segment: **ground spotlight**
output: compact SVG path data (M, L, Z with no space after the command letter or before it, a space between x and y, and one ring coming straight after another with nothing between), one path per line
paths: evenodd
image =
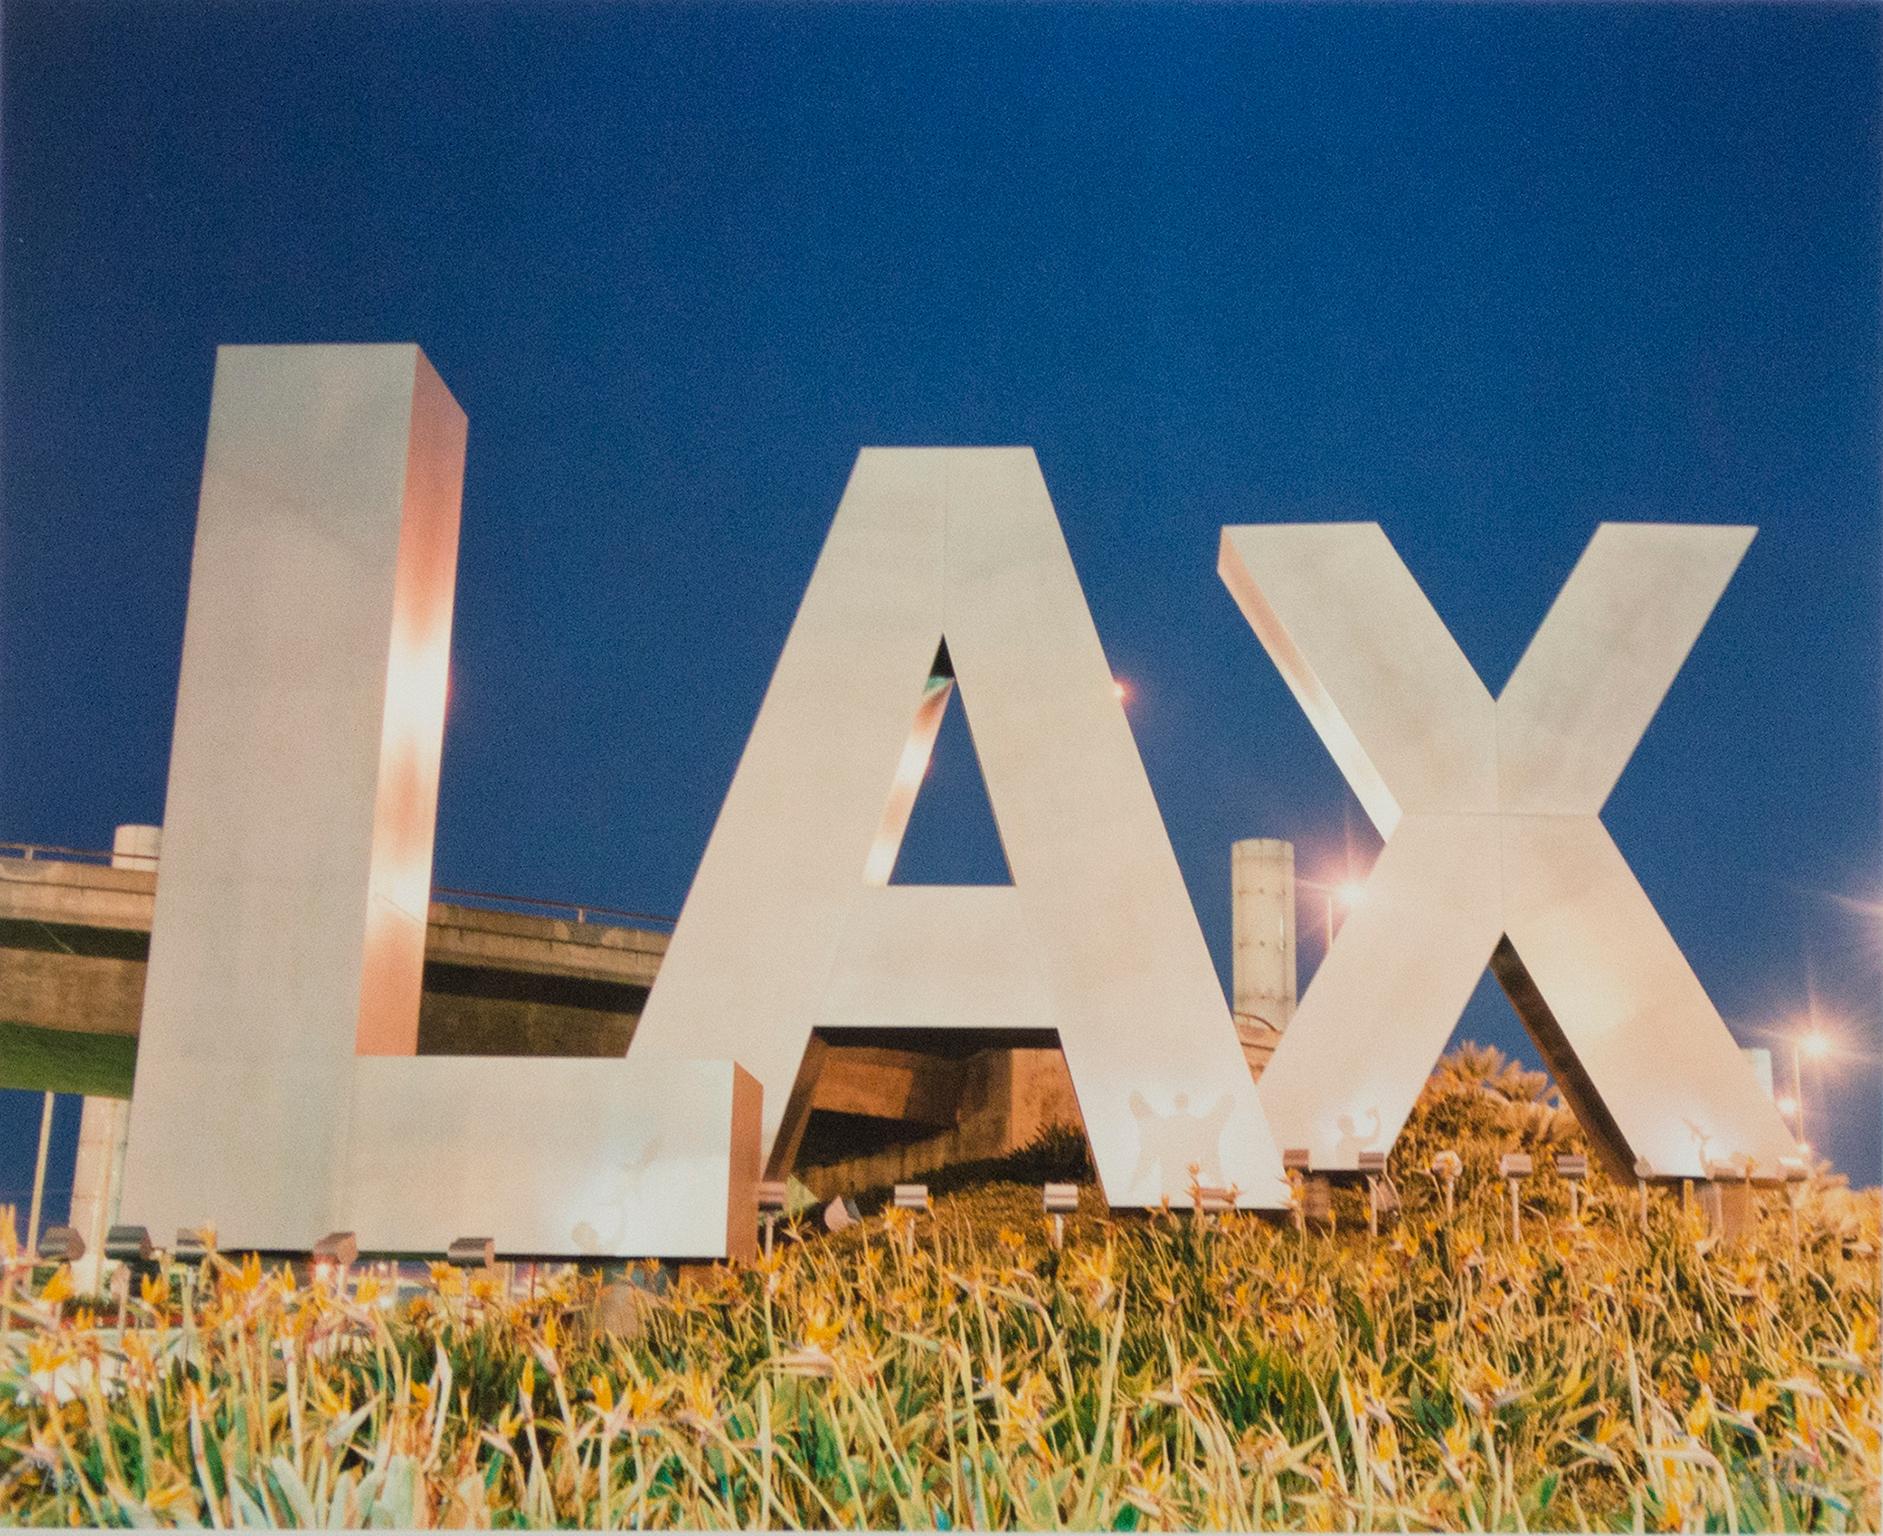
M1534 1170L1533 1158L1527 1153L1505 1153L1500 1159L1499 1174L1508 1183L1510 1200L1511 1236L1513 1243L1521 1239L1521 1211L1519 1193L1519 1186L1522 1181L1531 1176Z
M786 1211L788 1203L788 1187L786 1181L764 1181L757 1184L757 1203L763 1226L764 1242L764 1254L769 1258L772 1252L774 1231L777 1220Z
M446 1256L447 1263L457 1268L489 1268L495 1263L494 1239L489 1237L460 1237L449 1245Z
M1304 1237L1309 1220L1327 1222L1331 1230L1335 1217L1331 1185L1326 1176L1313 1174L1311 1168L1311 1150L1307 1148L1287 1148L1282 1151L1282 1162L1285 1173L1299 1176L1290 1178L1291 1188L1297 1191L1294 1202L1297 1230Z
M104 1245L104 1257L121 1265L113 1277L112 1290L117 1302L117 1326L121 1336L126 1325L126 1312L132 1273L145 1276L155 1273L155 1251L147 1228L140 1225L118 1225L108 1229Z
M214 1248L214 1234L212 1228L180 1228L176 1235L171 1255L175 1262L190 1268L200 1267Z
M927 1213L931 1208L930 1192L926 1184L895 1184L892 1197L894 1209ZM906 1250L913 1257L915 1237L914 1226L912 1222L903 1236Z
M1429 1168L1431 1175L1442 1184L1448 1221L1455 1213L1455 1185L1463 1169L1462 1157L1453 1149L1441 1149L1432 1159Z
M1633 1170L1637 1181L1640 1224L1645 1232L1649 1219L1649 1181L1655 1176L1652 1164L1646 1158L1638 1158L1634 1164Z
M148 1264L154 1257L155 1251L148 1229L140 1225L123 1225L110 1227L105 1240L105 1257L113 1261L138 1265Z
M1580 1202L1582 1185L1588 1176L1589 1166L1587 1156L1578 1154L1558 1154L1554 1160L1556 1172L1569 1186L1572 1223L1580 1225Z
M318 1265L331 1266L343 1270L357 1259L359 1251L356 1234L351 1231L336 1231L323 1236L313 1247L312 1256Z
M1043 1185L1043 1204L1045 1212L1053 1217L1053 1245L1056 1251L1063 1247L1065 1215L1075 1213L1078 1206L1078 1188L1076 1184L1050 1182Z
M1234 1209L1235 1192L1232 1188L1197 1185L1194 1189L1193 1200L1193 1216L1199 1220L1206 1216L1224 1214Z
M1288 1179L1296 1226L1299 1234L1305 1237L1306 1226L1307 1180L1309 1174L1311 1155L1308 1148L1289 1148L1282 1151L1282 1161L1284 1172Z
M855 1225L861 1220L860 1212L854 1200L848 1197L839 1197L832 1200L823 1213L823 1220L828 1232L837 1233Z
M1805 1191L1804 1186L1809 1177L1809 1169L1804 1158L1786 1156L1779 1159L1780 1176L1784 1183L1789 1225L1795 1250L1799 1241L1799 1206Z
M1368 1199L1368 1216L1369 1234L1377 1238L1381 1213L1396 1206L1397 1200L1386 1174L1387 1153L1379 1150L1362 1150L1357 1155L1357 1168L1365 1177Z

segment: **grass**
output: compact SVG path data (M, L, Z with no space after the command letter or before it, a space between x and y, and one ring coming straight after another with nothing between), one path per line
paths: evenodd
M0 1088L121 1098L130 1097L137 1044L136 1037L43 1028L0 1019Z
M889 1210L834 1238L803 1231L752 1267L721 1266L642 1303L631 1334L597 1326L599 1277L562 1273L530 1300L508 1298L493 1277L435 1269L433 1288L396 1306L365 1277L345 1292L230 1259L147 1282L122 1337L53 1274L25 1304L26 1342L0 1373L0 1522L725 1527L1875 1530L1879 1523L1878 1203L1819 1174L1795 1199L1774 1191L1744 1238L1723 1244L1676 1192L1656 1193L1644 1229L1633 1190L1592 1179L1579 1223L1547 1162L1526 1187L1522 1241L1508 1236L1505 1187L1488 1171L1502 1149L1573 1150L1574 1130L1527 1077L1483 1058L1441 1070L1393 1159L1399 1207L1376 1239L1345 1194L1332 1235L1238 1214L1201 1223L1186 1211L1113 1219L1089 1187L1062 1254L1050 1247L1037 1185L994 1182L940 1197L931 1216ZM1436 1138L1465 1156L1452 1214L1424 1168Z

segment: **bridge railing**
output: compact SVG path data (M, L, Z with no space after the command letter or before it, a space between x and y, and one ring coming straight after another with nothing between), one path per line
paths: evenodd
M669 932L677 921L675 917L598 904L563 901L434 885L431 894L434 900L498 911L516 911L523 915L572 916L577 923L596 923L607 926L652 925ZM16 859L23 862L50 861L110 866L114 856L111 850L84 849L23 842L0 842L0 859ZM160 863L161 855L134 855L140 862L127 867L146 867Z
M69 848L61 846L14 842L0 842L0 857L16 858L26 861L54 859L59 862L76 862L109 864L114 856L112 850L94 850Z

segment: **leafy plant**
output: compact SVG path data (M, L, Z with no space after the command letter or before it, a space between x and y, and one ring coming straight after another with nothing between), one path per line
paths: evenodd
M70 1292L63 1270L15 1287L11 1331L0 1338L0 1520L8 1524L1173 1529L1875 1529L1879 1523L1878 1201L1819 1173L1797 1198L1767 1191L1749 1234L1725 1244L1678 1191L1656 1192L1643 1225L1634 1190L1591 1177L1577 1222L1545 1157L1526 1188L1523 1241L1511 1242L1496 1156L1536 1135L1547 1092L1481 1055L1439 1072L1390 1160L1401 1203L1377 1239L1344 1214L1333 1233L1247 1215L1109 1214L1089 1184L1061 1252L1050 1246L1036 1175L1062 1176L1073 1149L1062 1139L1012 1179L942 1193L928 1216L890 1209L837 1236L793 1222L768 1260L711 1267L643 1299L630 1333L600 1327L601 1276L562 1269L534 1289L438 1266L416 1295L363 1270L344 1289L231 1255L141 1285L123 1333ZM1449 1147L1462 1163L1449 1218L1428 1163Z

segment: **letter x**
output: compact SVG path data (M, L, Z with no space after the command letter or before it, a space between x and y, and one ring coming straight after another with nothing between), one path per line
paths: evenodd
M1502 693L1494 701L1377 524L1238 526L1223 529L1218 572L1387 842L1367 883L1260 1081L1260 1096L1280 1147L1307 1149L1315 1168L1354 1169L1361 1151L1390 1147L1489 962L1600 1156L1624 1177L1643 1158L1657 1177L1703 1177L1718 1164L1744 1163L1769 1178L1799 1149L1598 814L1755 533L1747 527L1601 524Z

